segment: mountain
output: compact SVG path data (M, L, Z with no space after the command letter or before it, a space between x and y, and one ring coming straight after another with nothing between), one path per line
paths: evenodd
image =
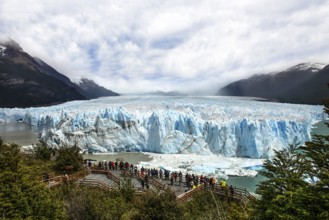
M239 80L229 84L218 91L216 95L233 96L244 96L259 97L274 101L304 104L322 104L323 99L329 97L329 90L327 85L329 82L329 67L322 64L301 63L286 70L276 73L255 75L247 79Z
M40 59L32 57L21 48L19 44L12 40L9 39L0 41L0 107L26 107L50 105L75 100L85 100L91 98L96 98L104 95L104 93L99 93L96 83L94 86L95 91L82 89L76 84L72 82L69 78L58 72L56 70ZM102 95L97 96L97 94L102 94Z
M93 99L91 98L96 98L106 96L118 96L119 94L105 88L97 84L92 80L86 78L82 78L79 83L79 87L85 92L87 97Z
M0 43L0 107L25 107L47 105L74 100L84 100L87 98L80 94L74 87L70 87L61 80L52 76L46 71L44 66L40 64L39 59L38 61L27 53L23 51L21 47L17 43L10 39L9 41Z

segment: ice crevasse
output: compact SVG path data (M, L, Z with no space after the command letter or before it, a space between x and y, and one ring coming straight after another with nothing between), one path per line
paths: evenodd
M88 101L78 101L50 107L22 109L4 109L0 115L0 121L7 122L14 121L21 117L26 122L36 126L40 135L40 139L52 147L67 146L75 145L86 151L101 152L135 151L140 152L173 153L220 154L231 157L266 158L271 157L275 151L284 148L291 144L302 144L310 139L310 130L313 123L323 119L322 106L315 106L257 102L256 101L221 97L160 97L147 97L142 98L134 97L122 97L120 98L107 98Z

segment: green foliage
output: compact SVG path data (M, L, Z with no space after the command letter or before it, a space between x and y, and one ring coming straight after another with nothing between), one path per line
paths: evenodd
M193 199L186 203L181 206L184 210L184 219L194 219L198 220L207 219L235 219L233 220L240 219L249 219L250 207L246 204L241 203L237 203L233 201L227 200L215 194L211 191L201 191L196 194Z
M4 144L3 140L0 137L0 172L6 171L17 172L18 170L19 163L21 159L20 148L17 144Z
M307 168L308 167L304 156L298 147L294 146L288 147L290 148L279 151L275 151L275 157L271 160L266 160L264 164L265 170L260 173L268 179L262 182L261 182L256 192L262 196L262 199L255 204L256 210L256 215L261 218L272 219L294 219L299 218L304 215L304 210L299 210L296 200L299 196L299 195L308 184L304 179Z
M265 171L260 172L269 179L267 179L260 184L256 192L262 196L261 200L254 203L255 211L254 215L260 219L329 219L329 141L329 136L314 135L312 142L307 142L306 146L302 146L298 148L292 146L288 149L277 151L275 157L271 160L267 160L264 164Z
M81 187L77 188L72 186L68 191L64 190L62 196L65 202L68 216L69 219L122 219L123 215L131 210L132 206L130 203L126 203L125 198L121 197L119 192L115 191L111 192L106 192L102 189L89 187Z
M310 165L308 171L309 176L310 174L310 178L315 178L319 181L317 183L320 188L324 187L329 188L329 136L315 135L312 142L308 142L307 141L306 146L302 147L304 151L308 161Z
M21 154L19 145L13 144L4 144L1 138L0 140L0 214L0 219L19 219L23 218L38 219L58 219L64 217L61 205L52 195L37 177L38 176L31 175L33 172L30 167L22 163L24 156Z
M59 172L63 172L63 173L68 171L67 168L71 166L73 171L77 171L82 167L83 161L83 157L81 153L79 148L75 146L72 147L62 147L57 150L56 155L57 153L56 158L54 162L54 169Z
M122 196L126 202L131 202L134 196L135 191L134 186L130 178L124 178L122 182L120 184L120 192Z
M162 220L179 219L183 219L183 213L181 209L180 209L176 200L176 197L174 193L168 189L160 192L152 190L147 190L145 194L141 195L139 200L140 202L136 203L136 208L140 211L132 219L148 220L157 219Z
M53 149L49 147L43 143L39 143L34 146L34 154L35 158L44 161L50 161L52 157L53 156L54 156L56 152L55 149Z

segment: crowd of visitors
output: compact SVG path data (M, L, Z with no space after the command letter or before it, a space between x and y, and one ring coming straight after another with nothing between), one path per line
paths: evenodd
M85 161L85 165L90 168L93 167L97 167L100 169L118 171L120 171L122 176L139 176L142 188L149 188L149 177L156 179L169 181L169 185L175 186L186 186L186 191L200 187L210 187L214 190L216 186L217 187L225 192L226 195L230 194L232 197L234 193L234 189L232 185L228 186L225 180L220 180L218 184L216 177L209 177L205 175L201 175L186 173L184 174L180 171L172 171L165 169L161 168L157 169L155 168L147 169L142 166L140 169L135 165L128 163L130 162L116 161L100 161L97 163L93 163L90 161Z

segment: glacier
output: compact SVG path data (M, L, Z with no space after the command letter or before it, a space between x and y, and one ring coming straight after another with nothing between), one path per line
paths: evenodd
M33 125L38 131L40 140L52 147L71 146L76 145L84 151L101 152L118 152L122 151L135 152L148 152L168 154L179 154L220 155L228 157L261 158L271 158L274 154L274 150L279 150L286 147L290 144L301 144L311 139L310 133L313 123L324 119L323 106L262 102L243 97L194 96L122 96L118 97L107 97L85 101L74 101L52 106L20 109L16 108L2 108L0 114L0 123L12 123L20 121Z

